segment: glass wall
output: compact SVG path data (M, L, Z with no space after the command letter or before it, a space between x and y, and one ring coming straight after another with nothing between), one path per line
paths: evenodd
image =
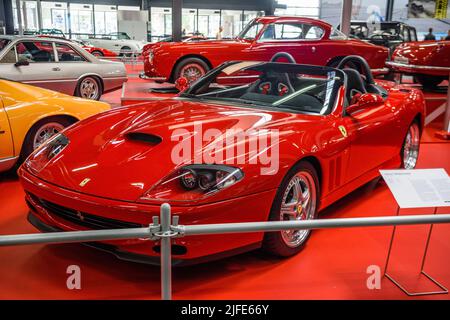
M408 0L394 0L393 20L401 21L413 26L416 28L419 40L423 40L424 37L430 27L433 28L433 32L437 39L445 38L450 27L450 19L440 19L442 20L427 18L410 18L408 14ZM450 1L448 4L447 12L450 13Z
M223 36L222 34L223 39L230 39L234 37L239 34L239 33L243 28L243 11L237 10L222 10L221 23L222 28L223 26Z
M24 31L36 31L39 29L38 22L37 1L20 1L20 9L23 28ZM17 31L19 27L18 25L17 8L17 4L15 0L13 0L13 10L14 26Z
M314 18L319 18L320 12L320 0L310 0L306 1L290 0L277 0L278 4L286 5L288 7L285 9L275 9L275 15L284 16L282 15L296 16L300 16ZM353 0L356 1L358 0Z
M67 3L57 2L41 2L42 14L42 24L44 29L58 29L62 31L62 32L66 34L69 32L68 13L68 7Z
M198 32L204 35L206 37L211 38L215 38L220 26L220 18L221 20L220 10L212 10L198 9Z
M70 4L70 17L71 33L76 35L85 34L94 34L93 11L93 6L86 4Z
M182 31L183 35L193 34L197 32L198 28L197 21L197 9L183 9L182 12Z
M95 30L95 34L103 34L105 35L116 32L118 31L117 14L117 10L116 6L102 5L94 5Z

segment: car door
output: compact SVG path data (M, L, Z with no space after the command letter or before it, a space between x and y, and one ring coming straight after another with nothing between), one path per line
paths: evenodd
M323 30L319 27L314 25L297 22L280 22L267 25L266 27L259 37L252 45L251 50L251 54L260 60L267 61L271 59L277 52L287 52L293 56L297 63L303 63L316 64L320 61L314 57L318 47L319 42L323 34Z
M1 170L1 162L2 162L10 158L14 157L14 153L13 144L12 134L10 130L9 120L5 109L2 101L0 96L0 172Z
M89 64L85 57L73 46L67 43L55 42L55 48L56 52L57 64L59 70L58 73L60 80L61 92L72 95L74 94L79 78L89 70Z
M61 87L59 69L55 59L55 53L53 43L53 41L45 40L21 40L16 45L16 51L19 64L16 68L17 76L17 80L27 84L29 84L52 90L60 91Z
M347 182L352 180L392 159L396 156L400 157L400 147L404 137L401 129L400 120L398 117L399 112L387 100L383 103L376 105L369 105L354 113L345 115L343 125L342 131L351 138L351 143L349 165L347 172Z

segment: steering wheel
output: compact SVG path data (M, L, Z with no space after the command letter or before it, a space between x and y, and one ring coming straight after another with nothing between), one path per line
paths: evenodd
M270 62L275 62L279 59L282 58L286 58L289 62L290 63L296 63L296 61L292 55L286 52L278 52L271 58Z
M367 62L363 57L355 55L351 55L344 58L340 61L336 68L339 69L344 69L346 65L346 64L351 63L354 65L360 66L365 76L365 82L369 85L375 85L375 82L370 68Z

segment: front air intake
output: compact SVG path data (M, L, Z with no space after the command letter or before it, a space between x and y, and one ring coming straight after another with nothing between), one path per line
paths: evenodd
M145 143L153 146L158 144L162 142L162 138L158 136L151 134L144 133L140 132L132 132L126 134L126 138L131 141L133 141Z

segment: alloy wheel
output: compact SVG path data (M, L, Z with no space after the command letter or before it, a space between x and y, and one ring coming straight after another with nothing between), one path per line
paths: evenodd
M280 221L293 220L309 220L314 218L317 197L315 185L313 176L309 173L305 171L300 171L290 180L283 194L283 196L280 211ZM300 246L309 236L310 230L288 230L284 231L281 231L282 238L286 245L292 248Z

